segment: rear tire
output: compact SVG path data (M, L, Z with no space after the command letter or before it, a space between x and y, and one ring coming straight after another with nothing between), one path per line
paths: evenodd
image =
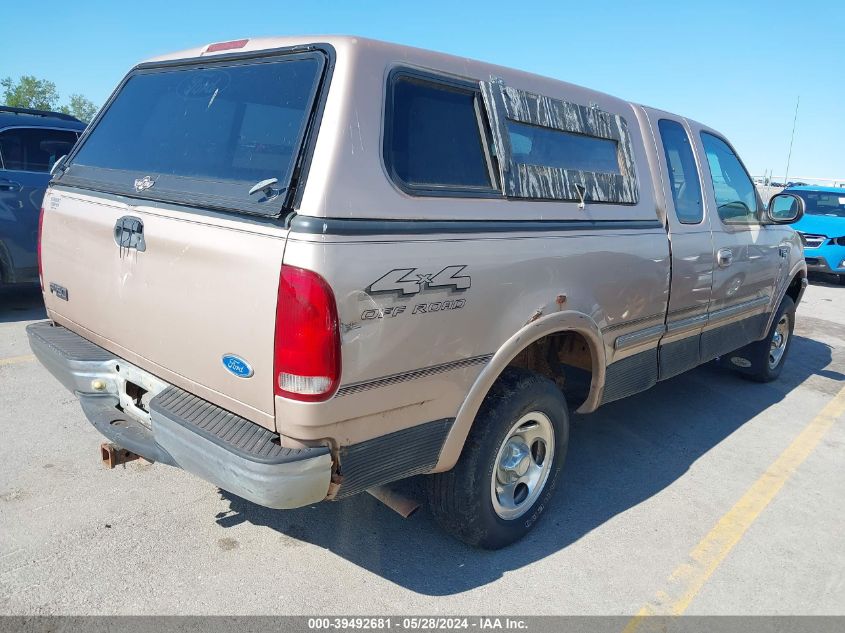
M770 382L778 378L781 372L792 342L796 307L791 297L785 296L776 314L769 332L765 338L749 345L742 349L730 355L730 357L738 356L746 359L752 363L750 367L742 372L745 377L756 382Z
M567 404L561 391L552 381L526 370L508 367L497 381L481 406L468 436L460 459L452 470L429 477L428 486L429 505L438 523L449 533L468 544L487 549L499 549L520 540L535 524L552 499L568 446L569 424Z

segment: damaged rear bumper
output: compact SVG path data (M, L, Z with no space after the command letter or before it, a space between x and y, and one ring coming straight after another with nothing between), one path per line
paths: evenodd
M326 497L331 479L332 459L328 447L294 449L280 447L277 434L180 389L159 380L67 329L48 322L39 322L26 327L30 345L37 358L63 385L76 394L89 421L109 440L149 460L180 467L236 495L270 508L294 508L321 501ZM135 378L146 375L157 391L149 402L149 420L127 413L125 393L121 391L127 371Z

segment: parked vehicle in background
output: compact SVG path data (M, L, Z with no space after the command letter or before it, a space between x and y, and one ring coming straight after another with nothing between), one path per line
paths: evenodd
M588 413L718 357L756 381L776 380L783 367L807 273L799 238L787 224L801 216L802 198L778 195L764 208L746 169L724 135L689 119L563 82L481 62L356 37L242 39L188 50L141 64L129 73L56 175L45 197L42 235L43 291L50 320L28 327L31 348L46 367L78 396L86 415L103 435L133 453L187 470L239 496L271 508L289 508L342 498L413 475L428 474L430 507L442 527L472 545L497 549L518 539L534 526L556 491L569 439L569 408Z
M39 213L45 190L50 180L50 169L59 158L68 154L86 126L81 121L64 113L0 106L0 284L38 282L38 273L36 249L38 230Z
M801 237L804 247L805 258L808 269L812 271L836 274L840 283L845 284L845 189L834 187L803 186L789 188L782 192L800 197L805 203L806 215L793 226Z

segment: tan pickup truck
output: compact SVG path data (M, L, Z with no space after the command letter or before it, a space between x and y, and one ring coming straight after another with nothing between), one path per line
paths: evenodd
M144 62L129 72L74 149L56 168L41 211L40 272L49 321L29 326L30 345L43 364L78 397L88 418L111 442L150 460L183 468L232 493L271 508L289 508L343 498L408 476L427 474L431 510L445 528L468 543L488 548L506 546L529 531L560 486L571 409L584 414L714 359L758 381L773 380L783 368L806 275L801 243L789 226L803 211L801 199L780 195L765 208L736 152L723 136L702 124L571 84L467 59L352 37L248 39L212 44Z

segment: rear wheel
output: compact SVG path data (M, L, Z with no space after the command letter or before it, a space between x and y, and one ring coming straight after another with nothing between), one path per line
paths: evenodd
M567 449L569 420L565 398L553 381L521 369L510 368L505 371L486 398L474 422L460 459L451 471L429 477L429 504L438 523L449 532L468 544L488 549L499 549L521 538L533 527L551 500Z

